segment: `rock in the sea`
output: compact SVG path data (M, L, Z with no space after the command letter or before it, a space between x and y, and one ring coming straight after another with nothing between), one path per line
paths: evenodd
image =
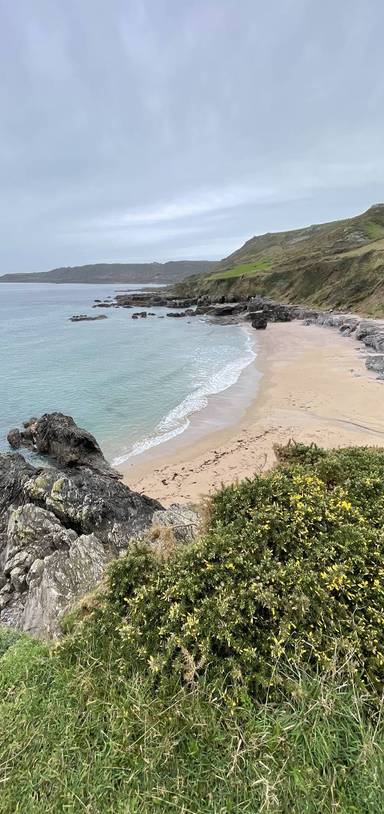
M113 307L113 303L111 302L102 302L100 301L96 304L92 306L94 308L109 308ZM95 302L96 303L96 299Z
M80 315L74 315L69 318L69 321L74 322L93 321L97 321L107 319L107 316L104 314L93 316L91 316L83 314L78 314Z
M32 446L38 452L49 456L57 461L60 465L69 466L84 466L102 474L115 478L121 477L107 462L94 436L86 430L79 427L71 417L58 412L45 414L34 423L30 423L26 430L20 432L21 442L14 429L7 437L12 447L17 441L17 446Z
M21 432L18 428L13 428L8 432L7 436L7 440L9 444L12 448L16 449L20 448L23 444L23 440Z

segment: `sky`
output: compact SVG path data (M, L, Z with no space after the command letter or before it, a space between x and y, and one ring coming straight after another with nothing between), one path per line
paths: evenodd
M351 216L384 199L384 0L187 0L0 0L0 273L39 271L59 266L98 262L137 262L222 258L254 235Z

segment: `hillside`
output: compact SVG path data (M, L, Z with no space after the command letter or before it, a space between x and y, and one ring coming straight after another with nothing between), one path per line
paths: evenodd
M199 293L235 299L257 294L289 303L302 303L316 307L358 311L373 316L384 315L384 204L377 204L361 215L352 218L285 232L269 233L251 238L239 249L219 263L213 273L191 279L176 289L176 294Z
M205 274L212 271L217 264L210 261L172 261L164 263L116 263L110 264L104 263L79 266L56 268L46 272L7 274L0 277L0 283L6 283L13 282L22 283L26 282L31 283L130 283L174 283L182 280L189 275L200 274Z

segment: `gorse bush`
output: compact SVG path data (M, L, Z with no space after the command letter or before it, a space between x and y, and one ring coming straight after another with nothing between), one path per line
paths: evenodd
M204 673L209 678L220 677L241 688L245 686L259 699L274 685L286 681L276 666L280 660L312 665L315 670L327 669L336 651L354 652L356 673L380 690L384 677L384 451L356 448L327 453L314 447L292 446L282 452L283 463L270 473L222 489L212 500L208 529L202 539L164 559L147 547L137 547L112 567L107 604L94 614L93 624L105 629L127 656L162 679L173 673L189 681Z

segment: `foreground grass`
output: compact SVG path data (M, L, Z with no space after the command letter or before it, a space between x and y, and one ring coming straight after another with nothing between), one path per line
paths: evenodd
M384 678L383 603L384 593L384 449L355 448L326 452L313 445L292 444L276 450L281 464L271 472L222 489L210 502L203 536L185 548L159 536L156 547L138 543L112 565L103 587L66 618L66 633L59 645L51 647L17 634L0 631L0 814L78 814L170 814L225 814L266 812L277 814L380 814L384 809L384 727L381 698Z
M292 674L294 691L279 703L256 705L246 695L234 705L219 684L206 684L204 680L188 688L175 685L156 689L152 681L141 674L126 675L125 665L108 657L95 660L90 645L80 658L71 663L62 655L37 642L22 638L10 645L0 660L0 748L1 814L28 814L46 812L146 814L177 811L185 814L245 812L302 812L308 814L335 812L379 814L383 811L384 757L384 730L379 712L372 713L369 696L356 689L344 672L312 677Z

